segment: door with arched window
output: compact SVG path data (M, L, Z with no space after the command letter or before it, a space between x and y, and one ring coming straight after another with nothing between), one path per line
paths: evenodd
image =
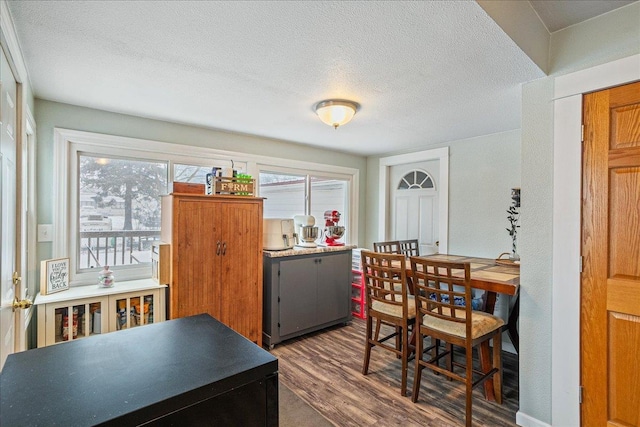
M391 203L390 216L391 240L418 239L420 246L420 254L424 255L438 252L438 221L439 217L438 194L438 187L435 177L439 176L439 162L434 160L417 163L399 165L391 167L390 174L390 185Z

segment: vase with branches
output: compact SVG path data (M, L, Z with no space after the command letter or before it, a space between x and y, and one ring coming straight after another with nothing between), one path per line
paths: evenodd
M509 259L513 261L519 261L520 257L517 252L517 229L521 226L518 224L519 220L520 196L520 188L513 188L511 192L512 203L509 207L507 211L508 214L507 218L510 224L510 226L507 230L512 239L512 250Z

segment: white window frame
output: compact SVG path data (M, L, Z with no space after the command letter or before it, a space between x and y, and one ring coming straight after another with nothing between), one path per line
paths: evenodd
M96 284L98 271L77 271L77 259L78 201L75 195L78 194L78 153L120 157L125 158L167 162L169 183L173 182L173 163L183 163L202 166L209 166L225 161L242 163L237 157L218 150L190 146L187 155L184 145L64 129L56 128L54 132L54 211L53 258L70 257L70 286ZM119 282L151 277L151 268L145 265L138 267L130 267L117 273Z
M359 186L359 170L357 169L332 165L290 160L280 159L277 164L262 157L262 161L256 162L253 176L258 177L260 173L268 173L272 172L286 174L292 174L305 176L308 175L316 177L346 181L348 186L348 200L345 202L349 209L348 216L348 224L343 224L347 229L347 245L358 245ZM316 218L316 225L321 227L324 222L324 218Z
M357 245L359 205L359 169L332 165L254 155L196 146L117 136L54 127L53 216L54 226L52 248L52 258L70 257L70 286L89 285L97 283L97 272L76 273L77 217L77 157L78 152L154 160L167 161L169 165L168 177L169 183L173 182L173 163L179 163L204 166L218 165L222 161L233 161L236 166L244 165L247 173L257 178L261 170L288 173L300 173L344 180L349 182L349 218L350 244ZM130 274L118 276L119 281L150 277L152 269L142 266L137 272L133 269L128 269Z

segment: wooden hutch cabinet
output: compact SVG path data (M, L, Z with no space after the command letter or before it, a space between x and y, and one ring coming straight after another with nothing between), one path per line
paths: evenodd
M174 319L203 313L207 313L260 346L262 342L262 233L263 199L254 197L186 194L173 193L162 198L162 216L161 239L170 245L170 258L171 268L169 288L170 303L169 308L169 318Z

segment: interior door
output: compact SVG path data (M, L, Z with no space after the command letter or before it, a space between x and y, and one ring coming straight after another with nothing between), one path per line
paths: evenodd
M392 166L389 174L391 199L390 218L391 230L389 240L419 239L420 254L430 254L438 252L438 224L439 218L438 191L435 180L439 172L439 164L437 160L416 163Z
M583 270L581 280L581 381L583 389L582 426L640 426L640 366L638 359L640 352L640 82L586 95L584 99L583 115L584 119L582 237Z
M17 235L16 231L17 223L16 219L17 187L17 137L16 120L17 84L4 52L0 49L1 56L0 75L0 118L1 122L0 141L0 293L0 370L4 364L7 356L15 351L16 323L16 316L12 308L17 291L12 278L14 272L18 271L16 252Z

